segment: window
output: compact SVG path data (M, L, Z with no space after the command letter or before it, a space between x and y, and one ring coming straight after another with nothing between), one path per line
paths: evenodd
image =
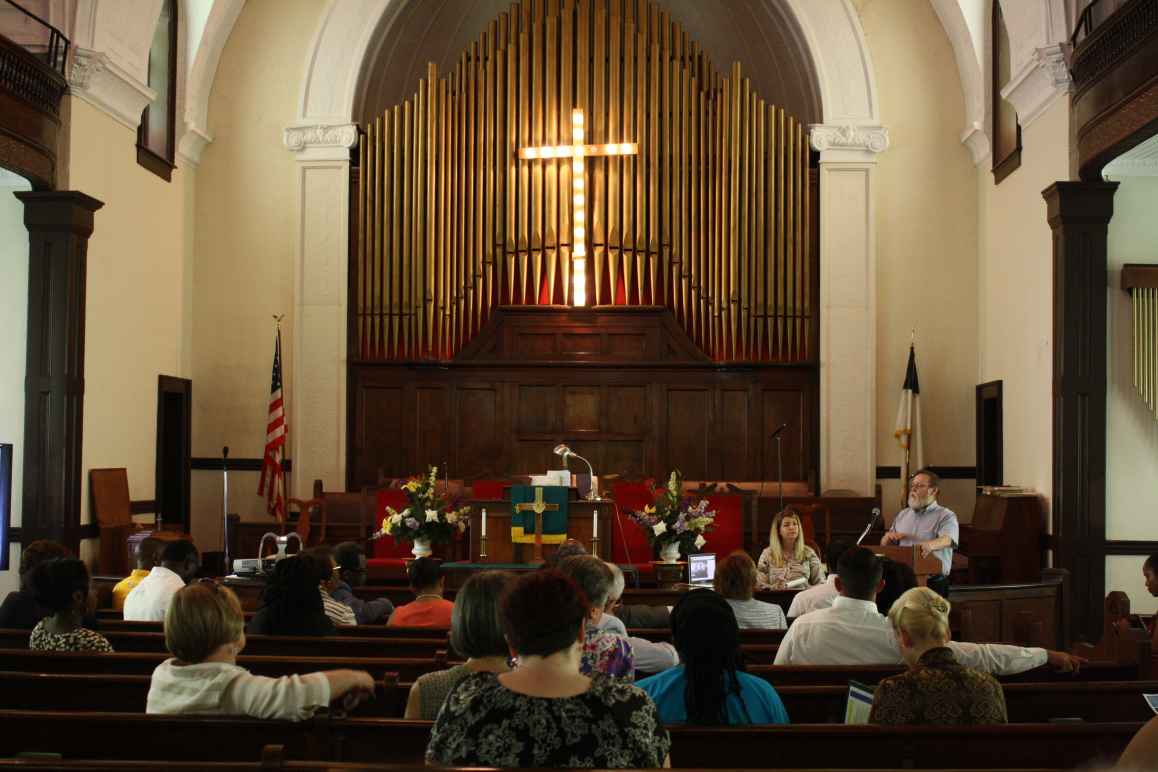
M994 182L998 184L1020 166L1022 144L1021 139L1021 129L1014 106L1001 96L1001 87L1009 81L1011 75L1010 52L1010 43L999 0L993 0L992 11L991 59L992 63L992 154Z
M156 99L145 108L138 131L137 154L138 163L168 181L175 166L175 117L177 54L177 0L165 0L155 31L149 55L148 72L148 86L156 92Z

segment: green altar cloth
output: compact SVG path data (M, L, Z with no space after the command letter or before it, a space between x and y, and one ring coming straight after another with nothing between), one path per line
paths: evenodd
M531 544L535 543L535 528L537 516L542 518L541 532L543 544L559 544L567 539L567 509L569 489L561 486L511 486L511 539L513 543ZM536 515L536 511L525 505L529 505L542 510L541 515ZM524 509L520 512L519 505L524 505Z

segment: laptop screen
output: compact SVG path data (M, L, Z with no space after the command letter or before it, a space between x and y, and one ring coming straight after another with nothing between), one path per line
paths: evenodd
M689 583L695 585L711 585L714 578L716 563L716 554L696 554L688 556Z

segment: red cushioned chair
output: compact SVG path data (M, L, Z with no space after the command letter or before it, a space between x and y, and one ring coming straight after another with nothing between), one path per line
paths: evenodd
M704 547L705 552L715 553L720 559L737 550L744 551L745 496L738 494L713 494L707 496L708 508L716 512L714 527L706 536L707 542Z
M623 566L632 566L643 576L654 575L654 567L651 562L654 558L654 553L643 528L630 519L629 512L637 511L654 502L653 479L640 482L615 482L612 486L612 497L615 503L617 512L613 515L619 522L611 523L612 537L611 561Z
M476 480L471 483L471 498L475 500L482 500L486 501L495 500L509 500L509 489L513 483L501 480Z
M412 557L410 543L396 540L393 536L384 535L371 543L371 554L367 561L367 570L369 578L381 578L406 576L406 561ZM408 500L404 491L400 489L388 489L384 488L377 491L373 530L377 531L386 515L387 506L401 512L408 504Z

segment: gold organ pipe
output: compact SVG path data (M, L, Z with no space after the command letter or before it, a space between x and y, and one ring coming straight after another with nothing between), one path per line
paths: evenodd
M481 255L483 260L483 274L480 280L483 285L482 313L479 320L479 328L496 304L494 296L494 264L496 211L495 204L495 125L497 112L496 107L496 51L497 23L493 22L488 26L485 56L485 92L483 102L483 111L485 120L483 141L484 147L481 163L485 177L481 207L484 214Z
M530 66L529 9L524 5L519 35L519 108L517 113L519 122L519 147L535 144L531 131ZM519 221L519 287L520 303L534 302L528 300L528 282L529 252L531 244L530 164L519 163L518 217Z
M619 243L621 258L621 268L625 292L625 303L633 303L635 232L635 177L637 162L636 157L623 157L620 169L622 193L621 227ZM611 140L618 141L635 135L635 54L636 42L635 25L631 16L631 0L625 0L623 31L623 81L621 115L622 128L620 134Z
M559 137L566 138L570 125L567 120L575 103L572 88L574 80L572 71L575 13L574 0L564 0L560 24L559 99L555 117ZM558 246L558 267L561 279L561 303L571 304L571 251L570 246L572 229L570 200L568 194L572 189L572 181L570 163L556 162L558 169L558 184L557 189L558 203L556 239ZM552 280L552 293L554 285Z
M729 133L728 152L730 157L728 209L727 292L726 298L728 311L728 337L729 345L728 358L735 359L737 355L737 341L739 304L738 281L738 265L744 256L740 249L740 203L742 175L741 166L743 151L743 135L741 130L740 109L742 94L739 62L732 65L729 106Z
M518 19L517 12L512 10L507 19L509 33L506 62L506 89L507 117L503 142L506 173L506 214L505 255L507 294L507 303L516 304L516 268L519 245L517 239L517 194L520 164L516 160L515 152L519 139L518 130L518 52L516 23Z
M530 145L544 146L544 116L546 93L543 70L544 58L544 47L543 2L537 2L534 7L530 36L531 84L529 105L530 109L531 132ZM530 207L530 237L532 276L530 304L539 303L543 265L543 254L544 190L543 185L544 163L529 164L531 176Z
M619 156L600 160L600 164L606 167L607 255L606 266L609 285L608 304L616 303L622 239L621 220L621 204L622 196L620 171L624 162ZM623 62L621 50L621 41L623 34L623 24L620 17L620 0L610 0L608 44L608 67L606 72L608 95L606 114L607 128L607 142L617 142L621 133L622 104L620 98L620 87L623 83Z
M648 247L647 220L647 210L648 202L646 198L648 169L652 143L646 118L648 101L647 86L648 45L647 40L647 19L640 16L638 21L635 51L636 71L635 105L636 115L633 131L624 137L624 141L635 137L639 148L639 154L631 157L635 172L635 225L633 241L633 259L635 266L635 282L638 305L646 304L644 283L647 270L646 251Z
M757 151L755 160L756 178L756 192L755 203L756 207L755 230L756 234L755 263L756 272L754 306L755 323L754 338L755 351L754 358L761 360L765 358L764 336L767 313L766 298L767 266L766 209L768 200L767 193L766 155L768 151L768 137L767 108L762 100L756 99L756 123Z
M557 7L553 1L548 8L545 29L546 35L544 48L545 60L546 108L544 134L540 141L544 144L571 144L570 136L564 136L560 129L560 86L556 67L558 44L558 28ZM560 160L549 160L535 166L544 170L545 224L544 229L547 303L552 304L558 302L555 295L555 282L557 271L559 228L559 199L560 187L558 183ZM566 121L565 129L569 135L570 121Z
M604 277L608 272L608 265L611 260L609 248L609 210L607 194L607 176L610 159L598 157L590 166L593 197L592 204L589 208L592 227L594 252L593 272L594 284L594 304L599 305L614 300L613 294L610 301L604 297ZM591 112L594 119L589 122L594 132L593 140L599 142L611 142L609 134L612 111L607 109L605 98L609 80L606 61L608 13L605 0L595 0L594 11L592 89L590 97ZM581 94L586 79L581 76L578 81ZM579 62L580 72L586 65L581 56ZM585 107L585 103L581 97L578 101L579 108ZM584 42L580 36L580 46Z
M356 347L354 356L363 359L370 358L370 348L372 324L376 321L372 299L375 287L371 272L374 262L367 259L367 239L359 237L357 247L358 293L357 297L356 336ZM367 176L367 148L370 142L366 133L359 136L358 196L357 207L357 227L360 233L368 232L366 220L367 213L375 211L368 205Z

